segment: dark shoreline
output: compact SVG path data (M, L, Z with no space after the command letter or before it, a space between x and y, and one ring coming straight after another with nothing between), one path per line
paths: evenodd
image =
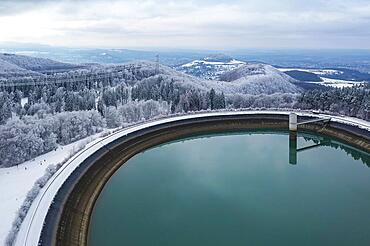
M133 156L151 147L181 138L208 133L217 133L229 131L234 131L264 129L281 130L288 132L288 115L276 114L248 114L240 115L209 116L205 117L181 120L157 125L133 132L114 141L103 147L88 158L76 169L59 190L47 214L40 239L40 245L87 245L88 241L89 225L95 202L104 186L117 169ZM331 122L325 127L320 123L303 125L299 130L331 137L349 145L370 153L370 132L357 127L335 122ZM306 116L299 119L303 120L311 119Z

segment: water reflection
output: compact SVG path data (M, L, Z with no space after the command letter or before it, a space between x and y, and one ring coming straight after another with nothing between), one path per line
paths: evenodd
M370 174L369 169L353 159L359 159L368 164L369 154L362 152L331 139L301 131L288 142L289 136L287 130L269 132L265 131L215 134L182 139L153 148L132 158L115 173L104 188L97 202L92 216L89 245L93 246L108 245L138 245L145 246L158 245L165 246L169 245L184 246L190 245L219 246L229 245L231 241L233 246L256 245L301 245L303 240L307 245L334 245L338 246L357 245L370 246L369 221L370 191ZM298 165L290 166L289 161ZM287 153L290 148L290 157Z
M213 134L183 139L153 148L132 158L115 173L104 188L97 202L92 216L89 245L93 246L108 245L159 245L163 246L172 245L180 246L197 245L202 241L202 246L245 245L301 245L303 240L307 245L365 245L370 245L369 222L368 218L370 203L369 189L370 185L370 174L369 169L353 159L359 159L368 164L369 154L365 153L323 136L299 131L297 136L289 136L286 130L270 132L266 131ZM290 148L291 157L287 153Z
M354 148L348 145L341 143L335 141L331 139L326 137L313 135L309 134L301 133L300 134L305 142L313 142L313 144L306 145L298 147L297 140L297 132L290 131L289 134L289 163L293 165L297 164L298 157L298 153L304 151L312 149L318 147L323 146L327 146L335 149L339 149L343 150L350 156L355 160L360 160L370 168L370 155L363 151Z
M296 165L297 163L297 132L295 132L291 131L289 134L289 163L293 165Z

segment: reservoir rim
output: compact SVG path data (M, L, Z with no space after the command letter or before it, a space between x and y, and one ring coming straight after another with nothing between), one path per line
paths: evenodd
M247 114L243 115L233 115L211 116L187 119L164 123L136 131L111 142L94 153L89 157L72 173L59 190L47 214L39 243L43 245L88 245L88 239L91 217L96 201L105 185L113 174L125 163L135 155L155 146L183 138L205 134L220 133L251 130L272 130L276 132L288 132L288 115L276 114ZM369 131L354 126L336 122L331 122L327 125L318 123L303 125L299 131L326 136L370 154L370 135ZM310 119L312 117L304 116L304 118Z

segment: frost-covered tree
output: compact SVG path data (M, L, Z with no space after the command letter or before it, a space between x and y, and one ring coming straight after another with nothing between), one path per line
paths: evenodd
M0 124L3 124L8 119L12 116L12 102L10 96L7 92L0 92Z
M21 119L14 117L8 120L5 125L0 125L0 166L12 166L23 162L56 148L58 144L68 144L101 131L106 126L105 121L97 111L93 110L89 111L67 112L60 113L56 115L44 114L40 119L38 115L32 116L26 116Z
M105 107L103 114L107 124L108 129L109 128L114 128L118 127L122 125L122 120L116 107L110 106L109 107Z
M294 106L295 108L308 109L317 109L325 111L330 111L341 114L361 118L366 120L370 120L370 84L362 86L357 86L350 88L335 89L335 88L328 90L324 91L314 90L304 92L298 97L297 102Z
M152 100L147 100L149 101L133 101L118 107L118 111L123 123L137 122L143 120L149 119L155 117L155 116L166 115L170 113L170 107L167 102L163 101L160 102Z

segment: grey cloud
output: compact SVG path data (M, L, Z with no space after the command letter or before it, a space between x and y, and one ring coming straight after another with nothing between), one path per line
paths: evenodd
M51 0L39 0L41 1L33 0L7 0L4 0L0 1L0 15L14 15L24 11L36 8L41 5L50 2L54 2Z
M20 1L0 0L0 16L11 15L16 19L18 14L28 10L36 15L44 9L55 6L52 18L57 18L47 27L61 35L63 41L52 35L47 37L50 43L60 43L67 39L83 47L84 42L97 44L107 42L114 46L121 44L123 39L126 43L145 44L151 42L164 45L174 43L181 46L192 46L197 49L197 38L205 44L218 42L220 45L241 46L245 39L251 46L261 44L275 46L287 45L320 46L333 42L337 45L349 46L352 42L354 47L360 43L370 49L370 5L369 0L278 0L208 0L200 1L192 0L188 1L164 0L89 0L42 0ZM34 42L37 40L28 40Z
M0 0L0 16L3 16L16 15L23 12L30 11L52 4L68 3L72 3L74 2L76 3L85 1L86 2L91 2L93 1L83 0Z

